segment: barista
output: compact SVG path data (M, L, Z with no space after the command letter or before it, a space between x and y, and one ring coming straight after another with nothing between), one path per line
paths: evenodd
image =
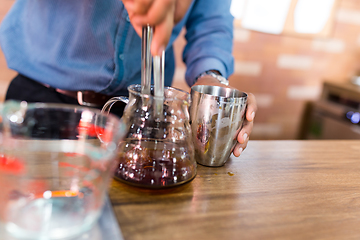
M175 67L174 54L172 44L181 31L185 26L187 43L183 52L183 59L187 66L186 81L190 87L195 84L224 86L214 74L227 78L233 71L232 43L233 19L229 11L231 0L220 1L214 0L92 0L85 1L61 0L45 1L39 0L17 0L0 26L0 43L9 67L20 73L11 81L5 98L32 102L50 102L86 105L100 108L111 96L127 95L127 86L141 83L141 29L143 25L149 24L155 27L151 49L152 55L157 55L165 49L165 85L171 85ZM247 144L253 125L253 121L257 107L253 95L249 94L245 125L237 137L238 142L233 152L238 157Z

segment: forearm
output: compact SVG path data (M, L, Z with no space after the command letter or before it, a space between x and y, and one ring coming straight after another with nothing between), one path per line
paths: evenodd
M183 59L187 66L186 79L187 82L190 86L194 84L196 78L202 73L208 70L215 70L217 71L226 78L233 72L233 58L232 54L233 36L233 18L229 11L231 2L231 0L221 1L197 0L187 22L186 26L187 30L186 36L187 44L184 50Z

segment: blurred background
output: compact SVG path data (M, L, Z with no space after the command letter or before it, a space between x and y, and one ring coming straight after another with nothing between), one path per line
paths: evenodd
M354 0L233 0L231 11L235 17L234 24L234 45L235 69L234 73L229 79L231 85L243 91L253 93L257 99L258 109L251 139L360 139L360 82L357 77L360 73L360 1ZM185 66L182 62L181 57L183 48L186 43L182 35L175 43L177 69L176 69L173 86L186 90L190 90L184 80ZM3 55L0 50L0 101L4 100L6 90L9 83L16 73L8 69ZM12 5L15 0L0 0L0 23Z

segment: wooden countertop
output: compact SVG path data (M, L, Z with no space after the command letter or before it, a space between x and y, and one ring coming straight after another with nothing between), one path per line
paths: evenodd
M250 141L248 147L239 158L232 157L223 167L213 168L198 165L198 174L193 181L180 187L160 191L135 188L114 180L109 191L112 204L125 240L178 239L191 240L228 239L360 239L360 140L329 140L313 141Z

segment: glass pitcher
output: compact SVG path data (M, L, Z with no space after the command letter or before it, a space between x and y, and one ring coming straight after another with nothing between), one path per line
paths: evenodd
M127 135L126 133L124 140L119 143L119 165L115 173L115 178L123 182L140 187L153 188L160 188L176 186L188 182L194 178L196 174L196 162L194 158L194 151L192 143L192 139L189 114L188 110L190 102L190 94L184 91L170 87L164 87L164 97L157 97L153 96L154 89L152 85L150 95L141 93L141 85L132 85L128 87L129 97L115 97L109 100L103 107L102 111L109 112L115 102L121 101L127 104L125 108L122 120L126 127Z

